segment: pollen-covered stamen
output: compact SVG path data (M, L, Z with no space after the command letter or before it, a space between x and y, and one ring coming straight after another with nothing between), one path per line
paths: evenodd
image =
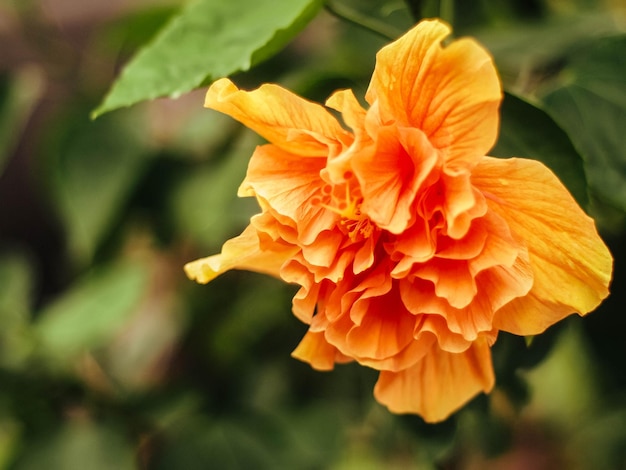
M349 237L354 240L360 235L365 238L369 237L372 233L374 228L369 218L361 213L361 206L363 199L358 184L349 184L353 176L351 172L346 172L345 176L345 182L337 185L326 184L322 189L322 194L328 197L330 201L326 204L317 199L315 203L337 214L341 217L339 225L345 228Z

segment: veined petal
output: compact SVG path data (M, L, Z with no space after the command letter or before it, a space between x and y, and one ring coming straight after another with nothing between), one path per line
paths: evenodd
M445 194L443 207L447 224L447 233L451 238L460 239L466 235L470 228L472 221L481 216L485 215L487 210L487 206L482 195L471 186L469 171L468 173L456 175L452 177L444 173L442 180Z
M339 155L329 158L326 170L329 182L337 184L345 180L345 174L352 171L352 161L355 154L373 154L375 150L371 138L364 129L367 112L360 104L351 90L339 90L332 94L326 102L326 106L341 113L344 123L354 132L354 141L350 147Z
M488 392L494 387L494 377L489 344L486 338L479 338L463 353L452 353L444 351L435 346L425 357L410 368L397 372L381 371L373 393L376 399L395 413L418 413L428 422L442 421L481 391Z
M471 39L460 39L444 47L442 43L451 33L449 26L437 20L421 22L398 40L382 49L377 55L377 63L366 97L369 104L378 101L383 122L397 121L399 125L404 125L421 129L428 137L435 148L447 149L447 166L452 169L470 165L486 154L496 141L498 127L498 107L502 96L500 84L492 59L484 48Z
M403 305L397 290L393 289L390 294L371 298L367 303L367 314L358 319L358 324L355 324L347 335L346 342L350 352L356 357L383 359L397 355L413 341L413 329L416 319Z
M365 358L361 357L357 358L358 363L375 369L395 372L403 370L412 366L422 359L432 348L436 341L436 336L427 332L416 339L410 342L408 346L395 355L383 359Z
M213 83L206 94L205 106L229 115L271 142L289 152L301 155L327 157L329 146L349 144L352 138L323 106L306 100L275 84L266 84L253 91L240 90L229 80L224 78Z
M299 289L292 301L292 311L294 315L304 323L310 324L315 314L315 309L321 285L318 283L310 286L304 286Z
M441 156L432 146L425 134L418 129L402 128L389 126L380 128L375 138L376 152L356 153L351 164L359 181L364 199L361 209L381 228L397 234L405 230L415 216L413 209L418 191L436 166Z
M275 250L261 250L259 246L259 239L255 229L249 225L242 234L224 243L221 253L187 263L184 267L185 272L190 279L202 284L206 284L222 273L232 269L242 269L267 274L278 277L280 269L284 262L296 253L296 248L278 243L275 244Z
M360 104L351 89L335 91L326 101L326 106L340 112L346 125L353 131L358 141L364 139L363 131L364 123L366 115L366 111Z
M436 337L438 348L444 351L452 353L461 353L466 351L471 346L472 341L465 339L460 333L451 331L447 323L447 319L442 316L436 315L423 315L422 320L416 326L414 333L415 339L421 339L424 335Z
M432 229L427 222L418 218L416 222L404 232L398 236L395 242L387 244L386 248L393 260L397 259L398 262L392 272L392 276L396 278L403 278L408 274L415 263L421 263L430 260L435 254L437 247L437 241Z
M472 182L486 196L489 207L507 221L513 235L527 246L534 283L528 295L515 299L498 311L494 319L494 326L503 330L522 335L538 334L557 321L568 315L576 312L583 315L593 310L607 296L612 269L612 257L597 232L593 220L585 214L555 175L541 163L524 159L497 159L485 157L475 169Z
M428 262L413 267L411 274L419 278L430 281L434 284L436 296L446 299L451 306L457 308L463 308L470 304L477 292L477 287L474 277L470 271L467 261L463 260L452 260L440 258L434 258Z
M305 244L311 244L323 230L327 230L336 224L337 214L327 210L321 205L314 202L321 201L324 196L322 190L324 182L320 177L320 172L325 165L326 159L305 157L287 152L274 145L264 145L256 148L249 165L247 175L240 189L240 194L245 194L248 188L252 189L255 195L263 199L271 209L282 216L287 217L296 224L299 240Z

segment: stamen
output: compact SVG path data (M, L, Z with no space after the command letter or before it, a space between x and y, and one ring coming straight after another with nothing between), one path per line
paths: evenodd
M358 235L368 238L373 233L373 226L368 217L363 215L360 210L362 198L358 189L351 191L349 180L344 184L343 193L339 185L327 189L327 184L322 189L322 193L330 195L330 204L324 204L315 200L315 203L335 213L341 217L340 223L347 231L348 236L354 241ZM351 176L351 172L346 172L346 176Z

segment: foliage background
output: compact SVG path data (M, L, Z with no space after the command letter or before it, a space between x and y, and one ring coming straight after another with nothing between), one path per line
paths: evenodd
M626 175L626 7L621 0L502 0L470 2L337 0L324 7L320 1L197 0L187 6L173 0L82 2L75 0L1 0L0 5L0 468L29 469L224 468L374 469L413 468L478 469L626 469L626 355L624 301ZM219 251L222 241L240 232L255 209L253 201L237 199L235 193L258 138L229 119L202 108L203 91L187 91L231 72L241 86L250 88L271 80L321 102L336 88L351 87L361 97L366 89L377 50L389 40L336 17L354 11L388 34L401 34L420 16L442 16L454 24L456 35L474 35L494 54L507 94L502 110L501 136L493 155L538 158L553 168L595 219L616 260L611 298L586 319L571 318L531 341L502 334L493 350L498 386L489 397L481 396L443 424L426 425L417 417L391 415L371 398L375 372L355 365L341 366L331 373L318 373L288 356L306 330L289 312L293 287L259 275L232 271L207 286L198 286L183 277L184 262ZM157 53L152 57L145 50L103 105L103 98L126 63L148 43ZM91 112L136 102L143 103L90 119ZM162 93L178 95L176 99L151 99Z

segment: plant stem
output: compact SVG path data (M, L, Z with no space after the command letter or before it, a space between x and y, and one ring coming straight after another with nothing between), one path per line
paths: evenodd
M345 5L331 1L327 1L325 5L325 9L335 16L354 25L367 30L389 40L396 40L402 33L391 26L383 22L365 15Z

